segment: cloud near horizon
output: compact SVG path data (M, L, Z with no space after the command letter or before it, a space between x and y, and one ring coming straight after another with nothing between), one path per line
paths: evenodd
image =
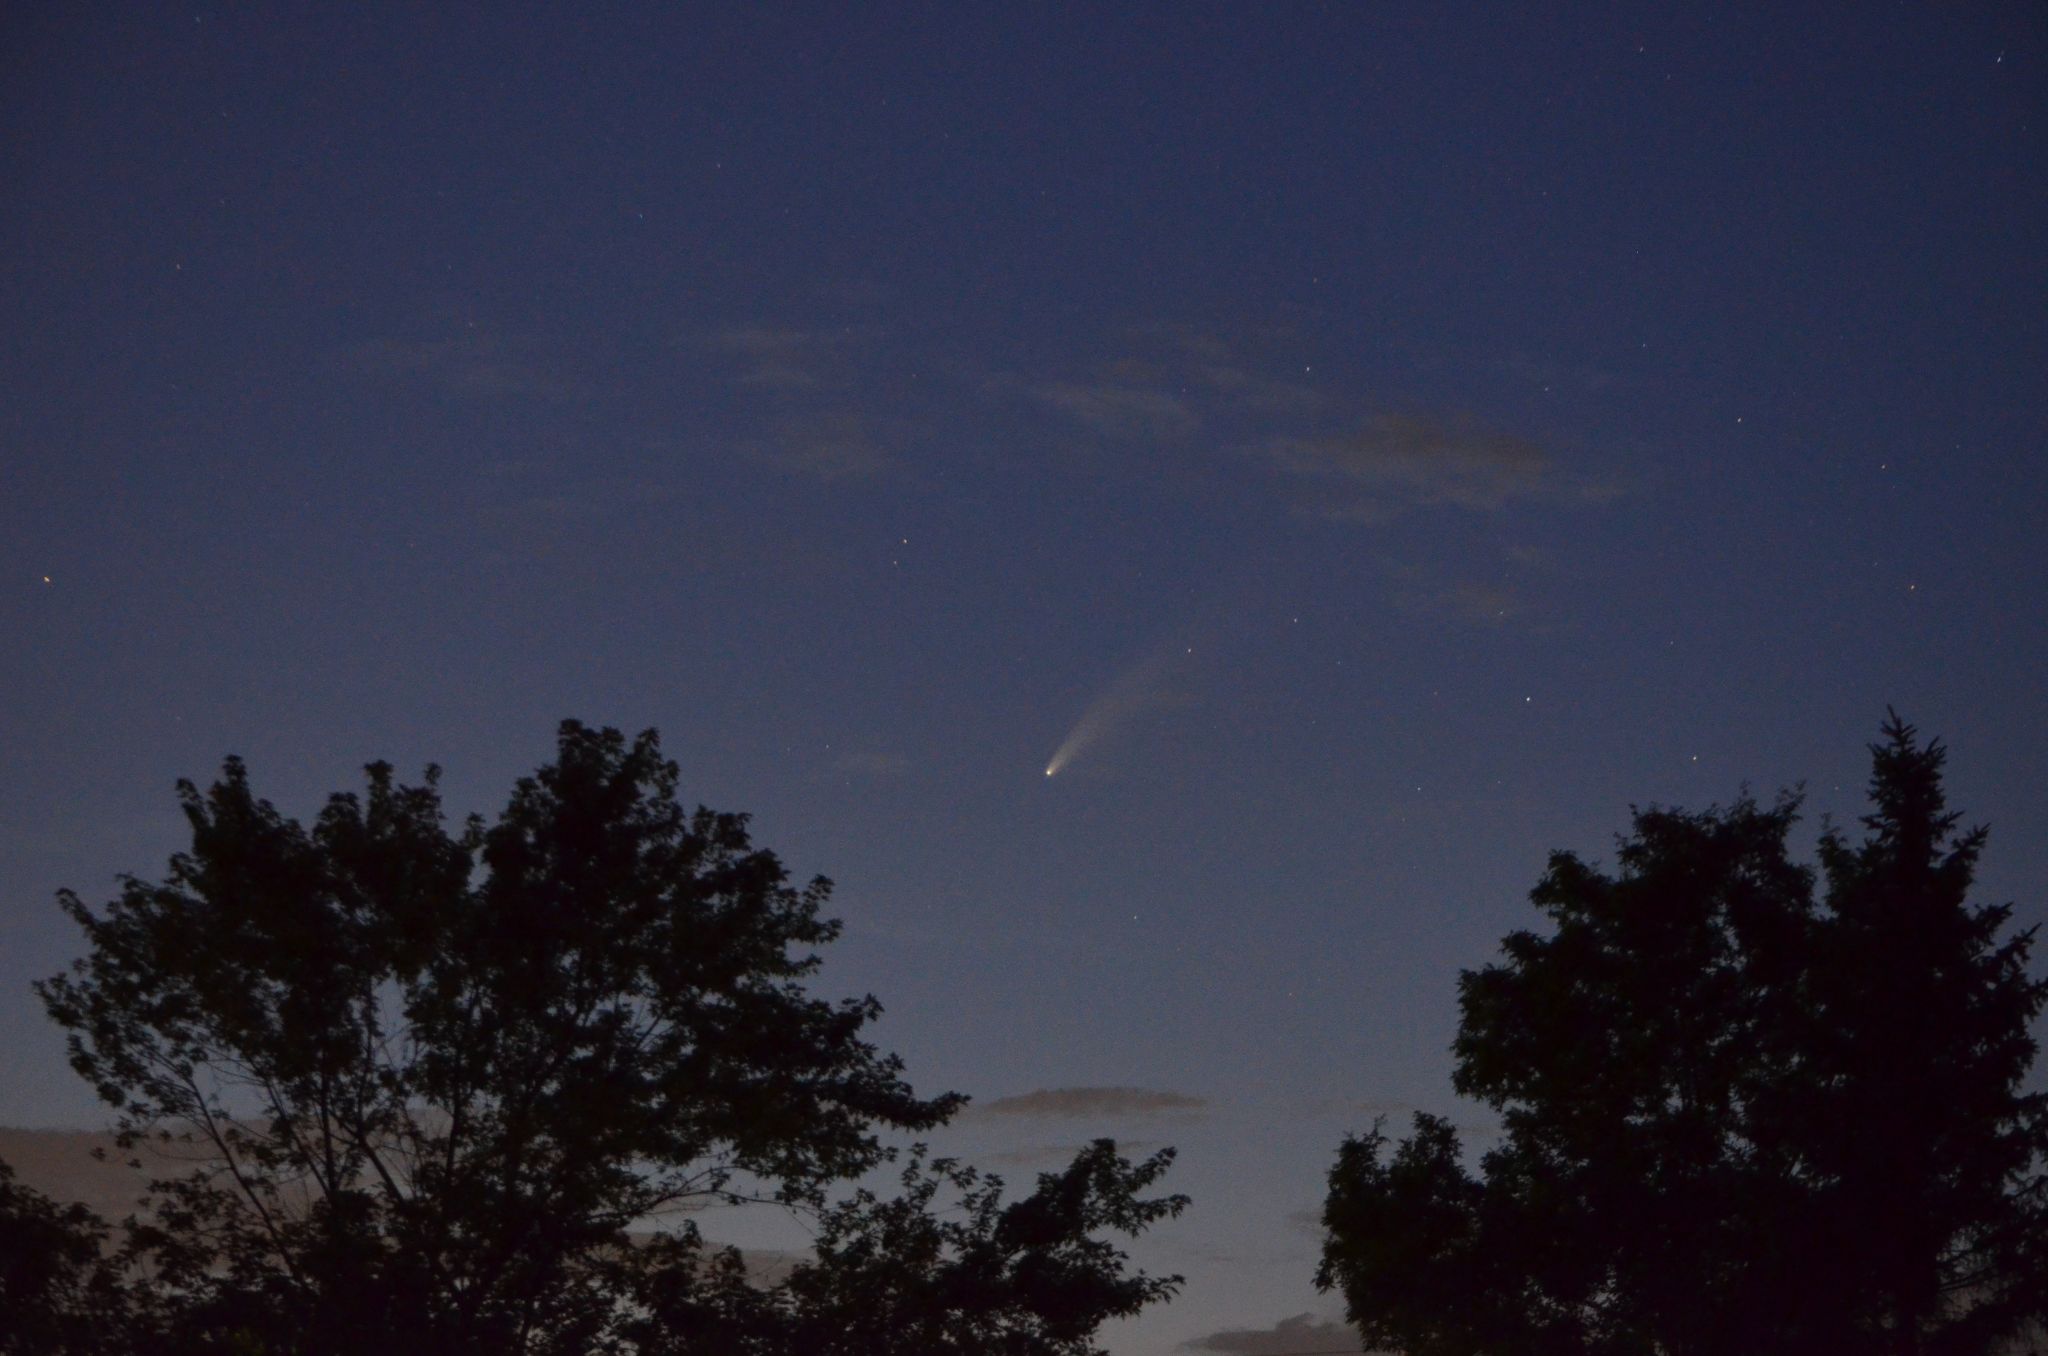
M973 1105L971 1111L978 1116L1019 1116L1076 1118L1107 1117L1142 1117L1203 1112L1209 1107L1206 1099L1172 1091L1118 1086L1041 1089Z
M1366 1353L1355 1331L1346 1324L1316 1317L1305 1312L1282 1320L1270 1328L1223 1330L1183 1342L1180 1349L1188 1351L1225 1353L1229 1356L1291 1356L1295 1353Z
M172 1177L204 1165L199 1156L185 1157L151 1140L123 1151L112 1133L101 1131L0 1127L0 1160L12 1168L19 1183L64 1204L82 1204L107 1221L117 1221L138 1210L153 1178Z

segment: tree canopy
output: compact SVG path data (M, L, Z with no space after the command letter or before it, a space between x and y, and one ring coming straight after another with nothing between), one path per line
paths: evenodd
M829 881L793 885L776 856L751 844L745 816L684 809L652 731L633 739L567 721L556 760L520 782L497 820L447 824L433 768L416 787L371 764L366 792L336 794L309 828L256 797L237 759L208 790L179 785L193 840L160 883L127 877L118 898L97 912L66 891L60 901L86 935L87 955L38 990L69 1038L73 1065L117 1111L125 1145L152 1138L195 1158L201 1170L156 1182L154 1208L125 1231L127 1338L156 1351L360 1352L405 1342L453 1354L827 1350L803 1338L864 1279L884 1272L937 1331L980 1334L1000 1314L1006 1345L919 1348L1082 1354L1102 1321L1171 1294L1175 1280L1133 1273L1100 1231L1134 1233L1181 1207L1181 1198L1139 1199L1171 1154L1132 1167L1103 1142L1005 1208L997 1181L921 1160L902 1200L836 1191L892 1157L882 1136L939 1126L965 1099L915 1096L898 1061L863 1039L879 1008L873 997L826 1002L807 988L840 924L823 916ZM819 1219L819 1252L775 1288L750 1283L738 1254L710 1249L678 1206L768 1200ZM940 1185L966 1193L966 1224L928 1218ZM840 1326L837 1351L899 1351Z
M1517 1352L1709 1353L1804 1349L1848 1353L1989 1352L2048 1313L2048 1098L2024 1090L2048 985L2028 976L2031 930L2006 935L2011 906L1967 902L1985 832L1960 832L1941 789L1945 751L1893 716L1876 746L1864 837L1822 834L1819 873L1793 862L1786 844L1798 798L1698 812L1638 811L1611 874L1559 852L1531 895L1551 927L1507 936L1501 961L1462 975L1454 1087L1498 1112L1503 1136L1471 1172L1450 1122L1422 1114L1397 1144L1379 1127L1344 1144L1330 1178L1319 1285L1340 1290L1366 1341L1423 1356Z
M0 1321L0 1356L38 1356L39 1352L94 1352L108 1329L106 1315L123 1307L117 1270L102 1259L107 1227L82 1205L60 1206L17 1181L10 1166L0 1161Z

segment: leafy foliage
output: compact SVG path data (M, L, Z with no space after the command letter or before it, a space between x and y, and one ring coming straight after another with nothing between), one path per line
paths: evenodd
M901 1174L902 1194L886 1199L864 1189L824 1212L813 1259L796 1266L785 1282L769 1291L746 1285L739 1254L727 1252L698 1267L660 1268L657 1286L644 1293L640 1331L656 1351L662 1332L698 1332L716 1336L704 1349L753 1356L790 1351L825 1356L1101 1356L1093 1335L1105 1318L1129 1316L1175 1293L1180 1279L1125 1272L1126 1256L1097 1233L1111 1231L1134 1236L1185 1207L1185 1197L1139 1198L1169 1167L1171 1150L1134 1165L1118 1156L1113 1141L1099 1139L1062 1172L1041 1174L1035 1192L1005 1205L1002 1181L948 1159L929 1160L920 1147Z
M107 1227L82 1206L61 1206L18 1182L10 1166L0 1160L0 1317L0 1356L85 1356L121 1339L124 1298L115 1269L103 1262L102 1251Z
M38 986L52 1018L69 1030L73 1065L119 1113L124 1144L151 1138L201 1160L205 1170L155 1183L154 1211L127 1236L156 1350L360 1352L393 1339L444 1352L710 1351L705 1333L744 1319L767 1351L807 1319L805 1293L758 1297L730 1257L708 1251L688 1222L647 1236L630 1232L688 1203L766 1198L798 1210L826 1211L829 1189L886 1161L880 1133L935 1127L964 1099L915 1097L897 1061L861 1039L876 1000L820 1001L805 990L839 924L822 916L829 882L792 886L775 855L750 845L745 816L684 809L652 731L636 739L565 722L555 762L520 782L496 823L446 824L432 768L422 786L399 786L386 764L371 765L366 795L336 794L309 830L255 797L236 759L208 791L179 786L193 841L160 884L131 878L103 913L62 895L91 949L70 971ZM1082 1332L1162 1291L1085 1238L1063 1237L1036 1246L1104 1285L1059 1310ZM1075 1230L1128 1227L1151 1217L1128 1193L1157 1170L1125 1168L1088 1154ZM915 1219L915 1198L827 1209L826 1244ZM823 1297L829 1265L805 1282Z
M1877 747L1865 841L1823 836L1824 905L1814 905L1814 873L1791 862L1785 842L1798 802L1637 813L1612 877L1560 852L1531 896L1553 927L1504 939L1505 961L1462 975L1455 1087L1499 1112L1504 1138L1469 1174L1452 1128L1426 1115L1392 1152L1381 1129L1345 1143L1331 1177L1320 1285L1339 1288L1367 1341L1425 1356L1488 1352L1984 1352L2041 1316L2048 1292L2048 1103L2020 1090L2036 1049L2028 1030L2048 992L2026 974L2031 931L1999 940L2011 909L1965 902L1984 833L1959 834L1940 791L1944 751L1893 717Z
M793 1275L787 1293L800 1322L795 1349L824 1356L1096 1356L1092 1336L1104 1316L1127 1317L1175 1292L1179 1279L1124 1274L1124 1255L1098 1233L1136 1234L1185 1207L1185 1197L1139 1198L1171 1164L1171 1150L1134 1166L1120 1158L1110 1140L1097 1140L1060 1173L1040 1174L1036 1191L1006 1206L1001 1201L1002 1182L947 1160L913 1161L903 1174L903 1196L888 1202L864 1193L827 1214L818 1242L818 1261ZM960 1196L956 1208L941 1219L932 1205L942 1186Z

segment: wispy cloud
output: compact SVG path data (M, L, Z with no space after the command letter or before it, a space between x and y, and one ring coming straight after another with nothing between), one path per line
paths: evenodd
M743 397L759 432L740 441L741 450L755 462L786 472L828 482L869 478L892 468L895 463L869 412L875 394L867 388L879 330L852 327L808 328L753 325L730 327L694 337L695 346L712 354L719 378ZM907 416L898 411L891 423L901 424Z
M1231 1356L1290 1356L1294 1353L1364 1353L1365 1349L1354 1330L1345 1324L1303 1313L1281 1320L1271 1327L1258 1329L1226 1329L1182 1342L1181 1349L1189 1351L1227 1353Z
M881 750L845 752L834 758L830 766L833 773L846 778L875 779L889 779L902 776L910 767L909 759L903 753Z
M1131 328L1122 337L1131 350L1098 364L1089 378L1045 380L1028 387L1037 400L1111 440L1181 441L1215 425L1229 425L1244 418L1298 417L1318 411L1326 402L1322 394L1309 385L1278 376L1247 357L1221 335L1188 327L1163 325Z
M1402 611L1447 622L1490 629L1545 630L1559 624L1555 601L1560 568L1543 549L1522 545L1497 546L1490 564L1480 552L1441 563L1417 561L1387 563L1391 602Z
M1202 421L1183 399L1154 387L1106 380L1087 383L1060 382L1043 385L1034 392L1041 401L1073 417L1097 433L1116 439L1179 440L1196 432Z
M1507 584L1465 580L1443 581L1416 567L1407 567L1397 571L1392 601L1403 610L1483 627L1503 627L1527 615L1529 602Z
M1020 1116L1074 1118L1137 1118L1202 1112L1209 1106L1205 1099L1178 1092L1133 1087L1113 1086L1043 1089L975 1104L974 1109L980 1116Z
M1091 464L1186 488L1207 486L1239 495L1263 485L1275 501L1326 521L1372 524L1433 506L1479 515L1526 503L1589 504L1615 498L1622 487L1576 473L1548 443L1475 415L1426 404L1402 408L1356 386L1365 377L1318 364L1308 339L1284 327L1246 327L1242 333L1171 324L1125 327L1087 359L991 370L969 353L940 356L917 338L868 327L763 322L697 332L686 341L757 424L741 438L748 453L764 464L829 480L858 478L898 468L905 439L878 437L877 428L918 430L920 447L939 432L950 446L974 447L986 437L963 418L987 419L999 404L1044 447L1103 454ZM1445 608L1482 614L1486 599L1443 599Z
M1326 409L1331 400L1327 394L1303 379L1312 369L1312 364L1297 368L1278 363L1269 352L1263 358L1246 353L1244 345L1214 331L1176 324L1135 329L1132 337L1164 346L1164 357L1157 360L1162 369L1182 385L1203 392L1205 399L1221 409L1265 415L1302 416ZM1292 340L1295 336L1267 333L1261 336L1269 347L1276 337Z
M745 449L755 460L781 470L826 481L840 481L869 477L887 470L894 461L873 434L866 419L854 410L836 409L787 416L776 421L771 435L748 443Z
M805 328L752 325L726 328L701 337L701 345L729 362L732 383L768 394L799 395L844 387L850 383L851 348L869 332L849 329Z
M1376 523L1419 508L1440 506L1483 514L1522 502L1597 502L1616 497L1621 487L1574 475L1545 444L1467 413L1427 407L1393 408L1336 383L1304 357L1305 342L1287 331L1261 331L1242 344L1216 331L1160 324L1126 330L1121 354L1095 363L1085 376L1050 377L1020 383L1038 403L1114 446L1187 442L1219 459L1243 453L1269 473L1275 488L1305 513L1333 521ZM1181 460L1161 467L1162 474L1186 475L1191 464Z
M1487 428L1469 416L1426 413L1373 414L1348 433L1313 437L1277 436L1265 443L1264 453L1279 470L1301 481L1325 483L1336 492L1317 507L1328 517L1368 518L1408 507L1442 504L1480 511L1496 510L1513 501L1569 494L1550 454L1529 439Z

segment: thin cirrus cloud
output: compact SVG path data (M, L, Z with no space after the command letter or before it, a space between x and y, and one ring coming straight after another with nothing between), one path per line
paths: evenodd
M875 437L863 415L847 408L792 414L776 420L770 435L747 443L746 452L757 462L788 472L828 482L869 478L890 469L895 460Z
M903 775L910 769L910 761L907 756L899 752L883 750L845 752L831 761L831 771L838 775L851 778L895 778Z
M876 432L876 421L865 411L861 391L877 330L849 328L792 328L757 325L728 328L699 337L698 346L714 354L723 368L722 378L762 422L759 434L742 442L741 448L752 461L783 472L828 482L868 479L893 469L897 462Z
M1322 487L1312 507L1326 517L1371 519L1412 507L1447 505L1474 511L1493 511L1519 500L1587 497L1585 490L1563 477L1550 453L1533 441L1486 427L1468 415L1382 412L1368 417L1351 430L1337 435L1272 437L1262 447L1269 462L1305 490Z
M1025 386L1037 403L1112 447L1133 448L1171 444L1209 445L1216 453L1232 452L1267 470L1277 490L1309 517L1373 524L1412 510L1438 506L1485 514L1522 502L1595 503L1617 497L1620 487L1573 474L1544 444L1462 412L1431 408L1382 408L1319 385L1312 363L1290 368L1273 351L1255 359L1218 334L1171 327L1127 333L1133 346L1117 359L1097 364L1087 376L1040 380ZM1270 335L1263 348L1287 345Z
M1187 476L1204 459L1212 469L1245 464L1263 468L1275 492L1309 517L1370 524L1430 506L1487 514L1521 502L1594 503L1615 497L1620 490L1567 471L1550 449L1529 437L1489 425L1471 414L1435 409L1378 409L1324 385L1311 363L1296 367L1286 353L1303 345L1286 334L1258 332L1246 343L1188 327L1154 326L1123 331L1118 352L1078 370L1049 370L1030 377L978 369L971 358L952 363L918 362L902 352L893 366L926 378L896 392L892 418L918 424L958 420L963 380L998 399L1018 396L1104 450L1143 456L1146 449L1175 448L1176 460L1159 467L1164 474ZM755 461L829 481L879 475L900 465L875 437L863 409L882 390L878 329L752 324L701 333L695 340L730 389L757 406L763 432L746 446ZM1494 618L1503 611L1499 599L1449 597L1433 605L1455 613Z
M814 329L780 328L756 325L731 327L704 337L702 346L726 357L732 365L731 378L734 384L773 393L805 393L845 384L845 334Z
M1043 405L1066 415L1094 433L1113 441L1173 442L1185 440L1211 426L1246 418L1266 419L1301 417L1320 411L1326 402L1315 388L1265 372L1220 335L1174 326L1132 328L1124 337L1136 346L1120 358L1100 364L1089 378L1040 381L1028 389Z
M1122 1086L1098 1086L1045 1089L995 1099L975 1106L973 1111L980 1117L1038 1117L1080 1119L1133 1118L1202 1113L1208 1106L1207 1099L1173 1091Z
M1410 565L1394 569L1392 602L1404 611L1479 626L1496 628L1525 621L1532 607L1521 592L1507 582L1441 578L1420 566Z
M1098 433L1114 439L1180 440L1192 435L1201 425L1201 419L1185 401L1153 386L1106 380L1085 383L1057 382L1037 387L1035 394L1046 404L1066 414Z
M1303 1313L1281 1320L1270 1328L1222 1330L1182 1342L1181 1350L1197 1352L1225 1353L1229 1356L1296 1356L1300 1353L1366 1353L1353 1328L1342 1323Z

